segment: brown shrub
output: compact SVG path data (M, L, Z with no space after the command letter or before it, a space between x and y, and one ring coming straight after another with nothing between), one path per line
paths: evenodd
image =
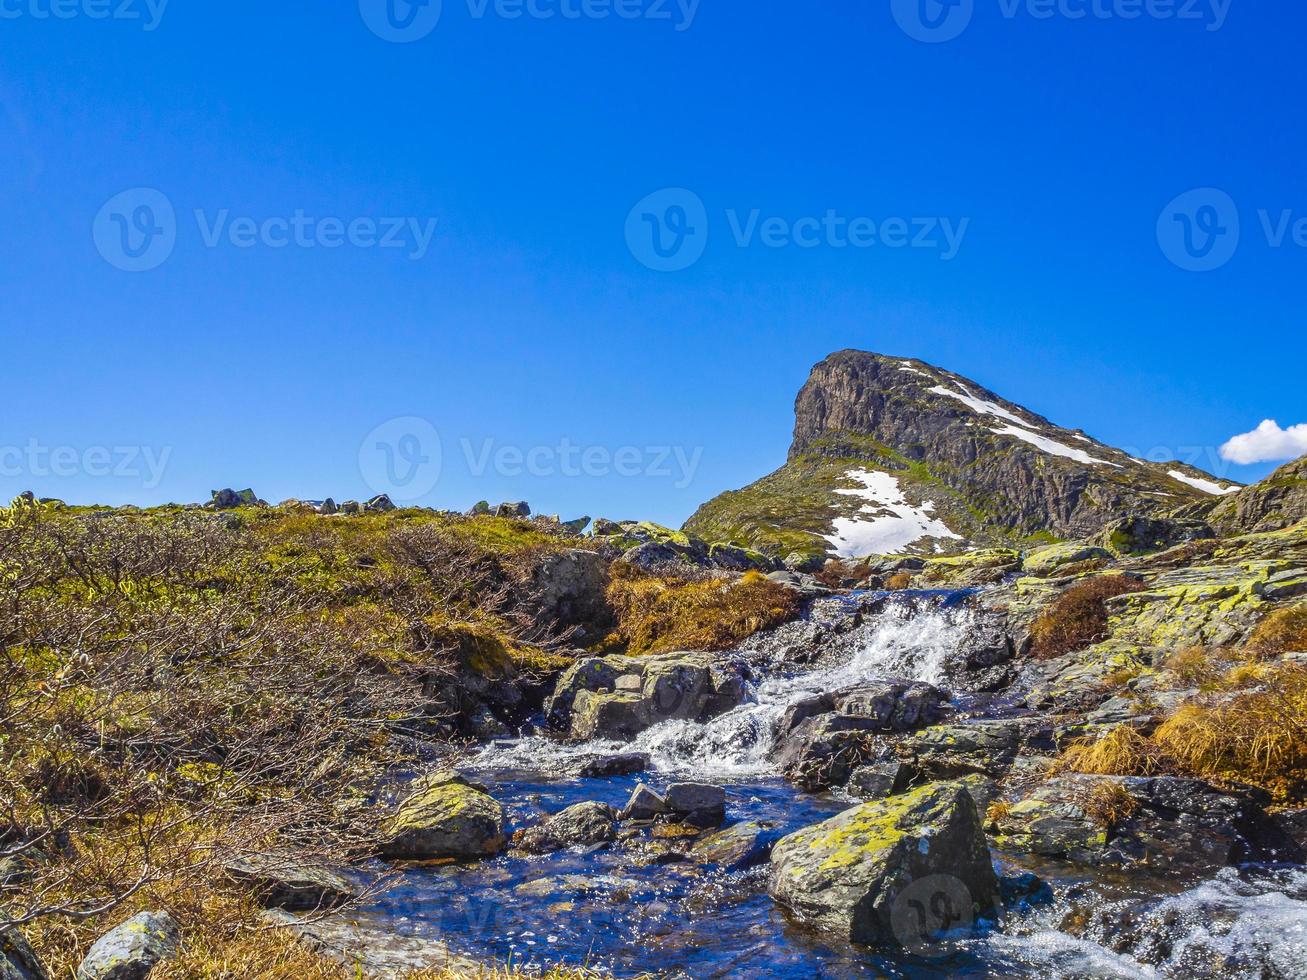
M758 631L785 623L798 615L800 604L795 592L753 571L738 579L649 574L619 564L615 566L608 596L618 623L608 642L623 646L632 655L680 650L720 650L731 646Z
M1108 617L1105 603L1108 599L1125 594L1144 590L1145 586L1138 580L1123 574L1097 577L1074 585L1067 590L1046 610L1039 616L1032 627L1033 653L1036 657L1049 658L1084 648L1105 639L1107 635Z
M900 571L890 576L885 585L886 589L893 591L899 591L911 588L914 580L914 574L908 571Z

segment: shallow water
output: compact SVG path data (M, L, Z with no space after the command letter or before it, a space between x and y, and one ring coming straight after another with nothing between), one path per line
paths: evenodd
M795 927L765 893L766 866L732 874L690 863L641 864L637 849L617 846L536 857L502 857L476 865L406 869L399 884L366 912L393 931L442 939L461 951L521 964L590 964L626 978L646 973L698 978L715 977L1046 977L1073 978L1162 977L1307 978L1307 873L1300 869L1229 869L1203 882L1106 878L1069 866L1031 867L1053 886L1058 898L1052 907L1018 910L910 955L903 950L872 950ZM892 607L855 633L845 655L804 672L760 676L747 704L706 724L667 723L629 743L564 744L540 735L492 744L476 755L470 768L505 806L513 830L576 803L593 799L621 807L641 779L660 788L674 779L695 778L723 784L728 792L727 822L769 820L784 834L829 817L853 804L835 794L804 794L779 778L769 762L773 723L792 700L878 677L938 680L969 619L965 609ZM583 780L562 775L571 761L597 751L649 752L653 769L645 775ZM1021 870L1015 859L995 854L1001 870Z

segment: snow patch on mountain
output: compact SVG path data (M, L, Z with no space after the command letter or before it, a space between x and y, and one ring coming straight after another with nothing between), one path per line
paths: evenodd
M1238 486L1225 486L1215 482L1192 476L1178 470L1169 470L1168 475L1177 480L1209 494L1221 496L1237 492L1241 488Z
M965 388L960 392L941 386L936 386L929 389L931 392L947 396L962 402L979 414L992 415L1015 423L1021 426L1028 426L1032 424L995 403L978 397L972 394Z
M888 473L851 469L845 476L861 485L855 489L837 489L835 493L860 498L865 502L856 518L836 518L831 534L824 537L834 546L837 556L844 558L858 558L875 554L897 554L926 537L962 540L945 523L932 515L934 504L928 501L916 507L907 502L896 477Z
M1006 426L992 430L995 434L1009 436L1022 440L1050 454L1065 457L1081 463L1106 465L1121 468L1119 464L1093 457L1081 450L1072 448L1045 437L1016 426Z

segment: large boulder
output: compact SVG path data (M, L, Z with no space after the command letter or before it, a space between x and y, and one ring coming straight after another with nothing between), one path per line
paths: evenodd
M47 975L32 949L18 929L0 929L0 980L47 980Z
M503 808L480 786L473 784L457 773L445 772L418 780L413 792L400 806L388 825L381 849L383 856L393 859L426 859L449 858L468 860L491 856L500 852L506 845Z
M1132 516L1112 522L1105 527L1099 536L1098 543L1114 554L1125 556L1140 555L1164 550L1187 542L1212 539L1215 535L1211 527L1201 520L1174 519L1158 517Z
M596 802L584 802L569 807L549 818L541 824L523 831L513 842L518 849L532 853L547 853L575 846L585 846L609 842L616 839L617 811L607 804Z
M917 942L924 937L917 911L925 907L937 918L929 926L942 930L972 923L977 915L990 914L998 904L999 887L975 804L965 788L955 783L935 783L883 801L865 803L830 819L783 838L773 847L769 893L801 923L858 943Z
M635 658L620 656L586 658L567 670L558 681L554 693L546 705L546 716L554 727L568 730L574 739L587 740L596 738L629 740L651 726L669 720L706 721L740 704L744 698L746 673L742 665L711 654L678 652Z
M99 938L92 946L76 971L76 980L144 980L156 965L177 955L180 949L180 929L167 912L143 912L131 918Z

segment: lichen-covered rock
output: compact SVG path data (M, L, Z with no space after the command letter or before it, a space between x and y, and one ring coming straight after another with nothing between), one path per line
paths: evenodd
M142 912L101 936L92 946L78 968L76 974L77 980L144 980L156 965L177 955L180 948L180 931L175 921L165 912Z
M967 908L952 908L953 923L974 921L974 916L991 913L997 905L999 886L974 802L962 785L937 782L883 801L862 804L831 819L783 838L773 847L769 893L800 922L860 943L902 942L903 924L895 919L912 912L908 905L914 885L945 875L960 887L949 890L966 895Z
M445 772L416 781L412 794L400 805L388 826L380 849L384 857L395 859L425 859L450 858L465 860L487 857L498 853L505 847L504 816L501 805L482 788L471 783L457 773Z
M555 727L568 729L573 737L580 740L601 738L629 740L655 724L669 720L705 721L742 703L745 691L745 670L740 664L709 653L675 652L636 658L618 656L587 658L565 671L546 705L546 715Z
M318 910L340 905L360 896L361 892L353 883L329 868L300 860L290 854L271 853L245 855L228 859L222 868L231 878L244 885L266 906L297 910Z
M0 980L47 980L47 974L23 935L15 928L0 930Z
M1096 545L1068 543L1051 546L1037 550L1026 556L1022 569L1028 574L1046 576L1065 566L1091 560L1113 558L1112 553L1106 549Z
M1137 516L1131 516L1113 522L1106 526L1098 539L1104 548L1118 555L1137 555L1160 551L1188 542L1211 539L1215 536L1212 528L1203 521Z
M970 774L979 774L996 777L1007 771L1022 745L1025 735L1022 723L1014 721L987 721L935 726L913 734L898 745L900 756L909 760L912 768L931 780L954 779Z
M583 802L569 807L534 827L529 828L516 837L514 843L518 849L532 853L547 853L570 847L591 845L610 842L616 839L617 811L607 804L596 802Z
M1124 777L1065 775L1047 781L1014 805L1004 808L995 820L996 842L1005 850L1090 864L1201 872L1250 861L1301 859L1301 850L1265 813L1259 800L1250 795L1224 792L1200 781L1170 777Z
M715 543L709 547L708 560L713 566L727 570L743 572L753 570L768 572L775 570L776 563L760 552L727 544Z

